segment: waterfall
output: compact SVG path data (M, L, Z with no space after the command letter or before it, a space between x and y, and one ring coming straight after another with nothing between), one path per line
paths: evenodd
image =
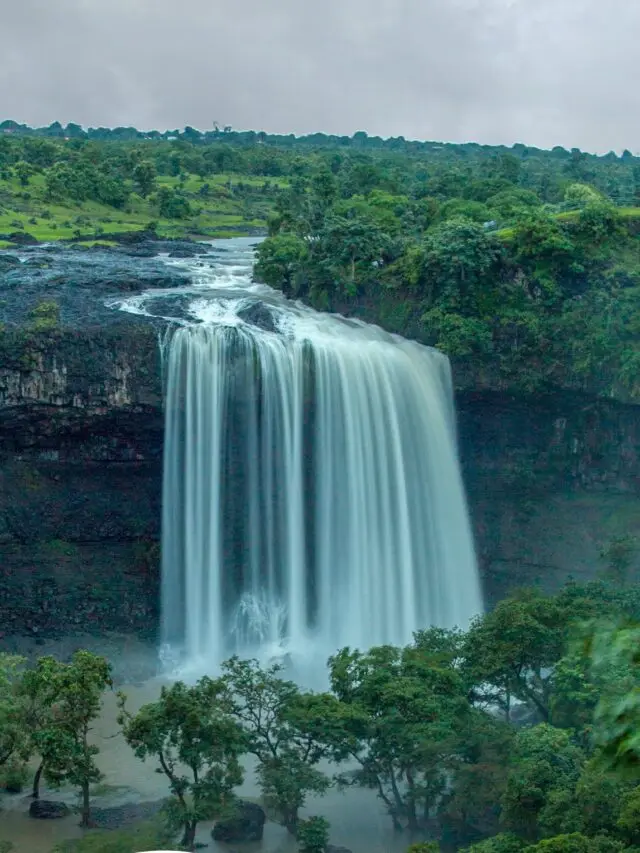
M408 643L414 631L430 626L465 627L482 606L471 531L457 455L452 385L448 359L438 352L364 325L298 308L285 312L280 331L263 331L241 322L188 324L173 333L166 357L166 424L163 508L163 630L165 643L205 667L235 653L271 657L278 654L327 656L343 646L365 649L373 645Z

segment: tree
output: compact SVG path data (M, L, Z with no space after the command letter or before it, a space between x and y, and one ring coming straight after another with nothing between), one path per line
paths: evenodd
M501 821L506 828L531 841L535 841L540 836L539 819L542 811L548 803L552 792L565 789L572 792L578 780L584 760L584 753L572 743L570 734L544 723L534 727L522 729L516 736L510 763L510 768L502 803Z
M322 794L330 787L330 779L316 767L320 761L332 754L333 745L325 741L339 706L333 697L323 694L302 693L295 683L281 678L282 666L274 665L264 669L255 661L248 661L232 658L223 665L224 677L233 700L233 713L247 736L248 752L256 757L258 778L265 798L278 813L282 824L293 834L297 831L299 810L303 807L309 793Z
M180 193L176 190L172 190L166 187L161 187L156 195L158 210L161 217L172 219L180 219L187 218L191 213L191 207L189 201Z
M307 245L301 238L293 234L281 234L268 239L259 245L257 252L257 260L254 270L254 276L259 280L276 289L280 289L288 296L295 295L298 291L298 282L301 269L308 255Z
M479 316L493 309L500 250L496 241L481 225L462 218L452 218L430 230L425 239L423 247L423 268L421 277L422 295L425 300L425 307L440 307L446 310Z
M640 780L640 627L633 622L620 625L596 626L584 645L596 672L628 673L625 679L616 678L609 691L604 691L597 705L594 717L594 736L596 744L600 747L599 757L600 765L627 778Z
M547 722L550 718L550 700L552 668L562 654L566 637L568 613L557 601L534 592L525 592L518 596L503 600L489 613L476 619L468 633L464 648L464 670L472 683L477 686L474 691L476 702L497 703L509 721L513 698L525 702Z
M26 188L29 184L31 178L35 171L34 167L29 163L23 160L19 161L13 166L14 172L19 181L21 186Z
M243 775L240 759L247 745L242 729L232 717L233 706L224 682L205 677L190 687L180 682L163 688L158 701L143 706L135 716L126 709L126 696L119 694L120 722L125 739L140 760L151 758L158 761L161 770L168 778L173 799L171 818L182 831L182 846L194 850L197 824L233 803L233 789L242 783Z
M329 842L329 823L325 818L315 816L307 819L299 823L297 836L300 853L324 853Z
M40 659L33 668L26 669L19 685L20 717L27 740L24 756L25 759L37 754L42 743L42 733L54 726L56 721L55 706L57 687L56 679L52 677L57 671L44 660L43 664ZM42 754L33 779L32 794L33 799L39 799L41 779L45 768L44 756Z
M38 677L45 686L51 704L51 716L35 734L34 743L43 760L45 777L56 786L65 782L79 788L81 795L81 826L90 827L90 785L101 780L102 775L95 761L100 749L89 741L92 725L101 710L103 692L112 685L110 664L103 658L86 651L78 651L69 663L63 663L50 656L40 658L37 663Z
M426 651L424 632L421 647L402 648L386 647L375 648L366 653L344 649L329 660L332 689L343 706L342 715L338 718L333 737L342 754L351 756L361 766L356 778L357 784L374 789L387 808L395 828L400 829L404 824L413 831L429 819L445 791L450 773L460 760L462 738L472 710L467 700L465 686L451 658Z
M19 708L19 692L21 681L21 674L24 660L19 657L0 653L0 768L7 764L15 755L24 750L25 740Z

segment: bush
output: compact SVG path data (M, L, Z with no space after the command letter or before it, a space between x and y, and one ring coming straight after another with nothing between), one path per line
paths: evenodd
M60 319L60 307L56 301L42 301L35 307L31 311L29 315L30 319L29 327L33 331L37 332L50 331L58 327Z
M2 788L8 793L20 793L28 782L29 778L29 771L26 765L22 762L15 760L10 760L2 769L0 773L0 788Z
M297 834L299 849L302 853L323 853L327 846L329 841L329 823L325 818L316 816L300 822L298 826L298 830Z

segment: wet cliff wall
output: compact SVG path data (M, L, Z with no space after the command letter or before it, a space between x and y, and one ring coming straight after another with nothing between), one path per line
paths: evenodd
M0 632L49 636L63 633L125 631L152 638L157 627L163 430L161 367L157 330L143 320L57 331L44 334L2 333L0 340ZM590 577L604 568L600 550L619 536L640 534L640 408L573 392L526 396L488 389L476 390L466 376L457 395L460 449L486 595L491 602L513 587L534 582L553 589L569 576Z
M92 327L29 335L17 329L0 335L0 632L46 635L78 631L131 630L152 635L157 620L158 554L163 431L160 359L156 329L143 323L128 322L120 326Z

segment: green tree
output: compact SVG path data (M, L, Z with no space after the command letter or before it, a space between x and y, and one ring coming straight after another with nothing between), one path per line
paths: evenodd
M46 778L56 786L66 782L79 789L81 796L81 826L90 826L90 786L103 778L95 760L100 748L90 742L91 725L101 712L103 692L111 686L110 666L105 659L86 651L78 651L69 663L63 663L50 656L40 658L37 663L38 676L46 686L51 703L51 715L44 725L38 729L34 736L34 744L42 759Z
M475 688L476 700L497 703L509 721L511 707L514 699L525 702L547 722L550 718L550 698L553 667L562 654L566 640L568 613L556 600L532 591L502 601L489 613L475 620L468 633L464 649L464 669Z
M554 791L573 790L579 778L584 761L584 753L572 743L570 734L544 723L537 726L520 730L515 739L505 791L503 795L501 821L506 828L533 842L540 836L539 818Z
M480 316L494 307L500 250L495 238L476 223L460 218L452 218L430 230L425 239L423 247L423 266L421 278L421 294L425 301L425 307L439 307L445 310L472 314Z
M257 252L257 259L253 275L259 280L276 289L280 289L287 295L296 295L298 291L302 270L308 255L307 246L303 239L293 234L282 234L270 238L259 245Z
M586 649L596 673L605 672L612 674L625 673L627 677L617 678L610 683L610 688L601 694L594 716L594 739L600 750L598 755L601 766L632 780L640 780L640 627L634 623L617 626L596 626L586 643Z
M181 193L176 190L172 190L166 187L161 187L156 195L156 202L158 207L158 211L161 217L171 219L184 219L191 215L191 207L189 201Z
M0 653L0 768L7 764L11 759L25 749L25 737L20 713L19 694L24 660L19 657Z
M499 834L481 841L473 845L466 849L465 853L520 853L527 844L522 839L513 833L499 833Z
M413 831L430 818L445 791L450 773L460 760L462 737L472 711L467 700L465 685L452 661L414 646L403 649L388 647L373 648L366 654L346 649L331 658L329 663L332 688L345 709L335 731L340 748L361 765L356 780L360 785L374 789L385 805L396 827L401 828L404 822Z
M13 169L15 174L19 181L21 186L26 188L29 184L32 177L35 171L34 167L29 163L23 160L14 164Z
M298 847L301 853L324 853L329 842L329 832L330 826L328 821L322 817L315 816L299 822L297 831Z
M333 745L326 742L326 736L338 711L337 703L332 697L321 694L304 693L292 682L281 678L282 667L275 665L264 669L255 661L246 661L233 658L224 664L224 677L234 701L234 713L247 737L248 752L256 757L258 780L266 800L277 812L283 825L294 834L297 829L299 811L304 805L309 794L323 794L330 786L330 779L316 767L322 759L329 757Z
M233 803L233 790L242 783L243 775L240 758L247 746L242 730L232 717L233 707L224 682L204 677L191 688L180 682L162 688L160 699L143 707L134 715L127 711L125 695L119 694L120 722L125 739L140 760L152 759L158 761L160 769L168 778L173 799L171 820L182 830L182 845L192 851L195 846L195 836L198 822L211 817Z

